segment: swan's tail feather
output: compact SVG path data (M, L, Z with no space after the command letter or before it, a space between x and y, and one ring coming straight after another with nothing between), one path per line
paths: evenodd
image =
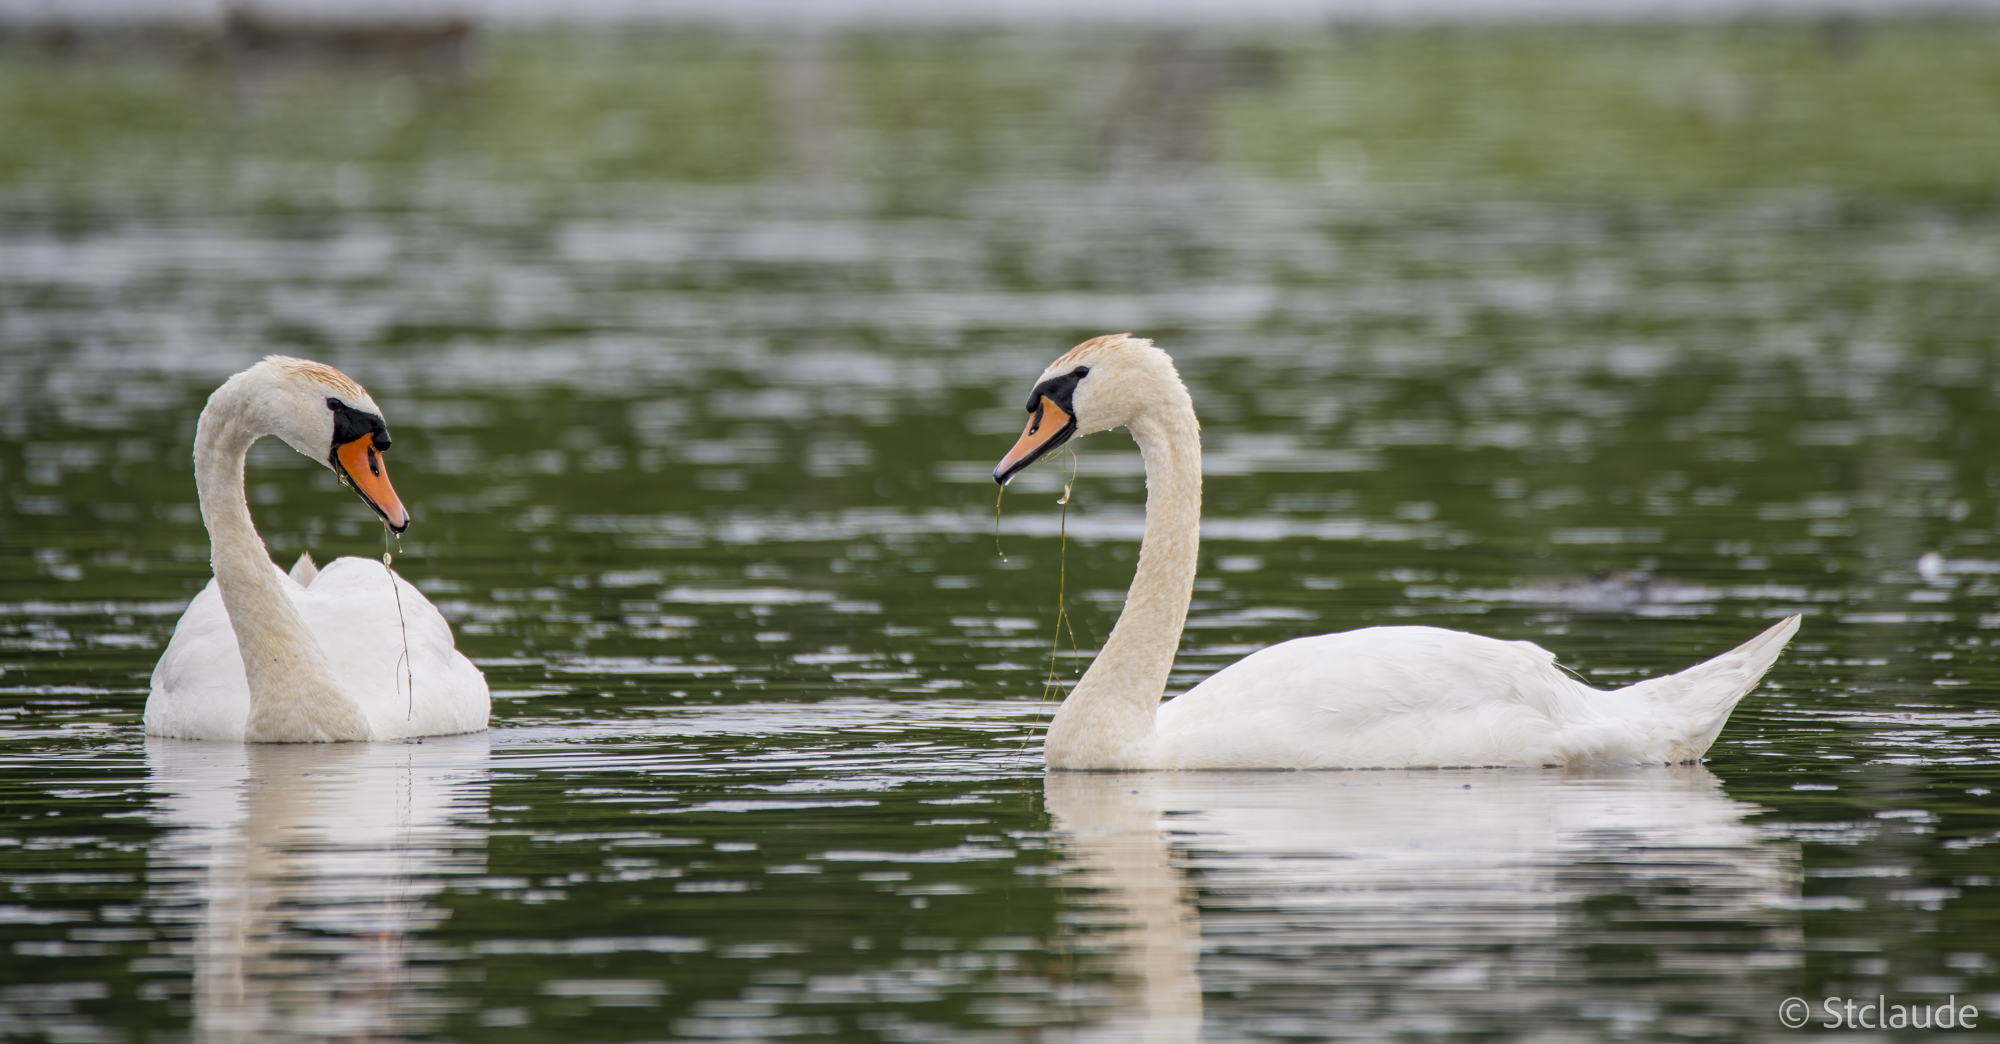
M290 577L302 587L309 586L316 577L319 571L309 552L303 552L289 572Z
M1777 659L1800 626L1801 615L1786 618L1732 650L1677 673L1646 680L1616 691L1622 695L1640 697L1683 719L1691 726L1685 735L1685 757L1674 760L1697 760L1711 745L1737 703L1752 691Z

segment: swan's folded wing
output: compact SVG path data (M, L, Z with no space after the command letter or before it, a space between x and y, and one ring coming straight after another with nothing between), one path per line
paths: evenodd
M346 556L328 564L297 597L301 613L326 652L334 669L366 712L377 739L469 732L486 728L491 701L483 675L456 648L450 624L421 591L377 561Z
M1539 646L1430 627L1379 627L1292 640L1260 651L1229 666L1160 709L1157 738L1164 762L1180 768L1357 768L1563 764L1595 758L1644 738L1627 723L1606 716L1593 698L1600 694L1557 668L1553 655Z
M309 552L302 552L288 574L291 579L301 587L309 587L318 573L318 569Z
M188 605L153 673L144 718L146 733L158 736L240 741L245 733L249 704L248 684L238 644L216 583L212 580Z

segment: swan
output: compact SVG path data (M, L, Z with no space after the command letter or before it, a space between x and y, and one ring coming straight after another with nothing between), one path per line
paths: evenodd
M212 394L198 420L193 459L203 522L210 534L213 578L185 610L153 674L144 716L146 734L159 737L260 742L324 742L397 739L485 730L491 701L483 674L455 648L450 626L424 595L380 561L342 557L320 570L304 555L289 574L271 561L252 521L244 493L245 462L252 443L275 434L300 453L328 465L393 531L404 532L411 519L388 480L383 454L391 443L381 411L362 388L335 368L274 354L231 378Z
M1673 764L1700 760L1738 701L1755 686L1799 627L1793 615L1728 653L1689 669L1608 692L1593 689L1559 669L1553 654L1536 645L1426 626L1383 626L1295 639L1254 652L1174 699L1161 702L1190 604L1197 563L1201 486L1199 427L1189 394L1168 355L1146 340L1119 333L1087 340L1051 363L1031 390L1025 433L993 470L1001 485L1075 436L1128 427L1143 457L1147 489L1144 532L1136 572L1119 618L1097 656L1055 713L1044 739L1045 762L1054 769L1300 769Z

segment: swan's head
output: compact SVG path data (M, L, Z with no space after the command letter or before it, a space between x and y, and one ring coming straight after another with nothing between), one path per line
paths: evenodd
M1075 437L1128 425L1163 407L1191 411L1188 395L1168 355L1146 339L1116 333L1087 340L1060 357L1042 373L1027 399L1028 422L1021 438L993 470L994 481L1003 485L1029 466Z
M263 419L269 429L299 453L328 465L394 532L406 531L411 519L389 481L384 455L392 443L381 410L364 389L337 369L315 362L273 354L233 380L252 379L262 386L258 397L264 403Z

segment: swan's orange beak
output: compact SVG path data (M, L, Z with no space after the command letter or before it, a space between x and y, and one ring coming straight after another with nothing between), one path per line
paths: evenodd
M1016 474L1068 440L1076 429L1076 420L1050 397L1045 394L1032 414L1024 432L1012 449L1004 456L994 470L995 483L1005 485Z
M391 529L398 533L405 531L410 523L410 517L390 483L383 454L374 446L374 435L370 433L339 446L334 455L341 474Z

